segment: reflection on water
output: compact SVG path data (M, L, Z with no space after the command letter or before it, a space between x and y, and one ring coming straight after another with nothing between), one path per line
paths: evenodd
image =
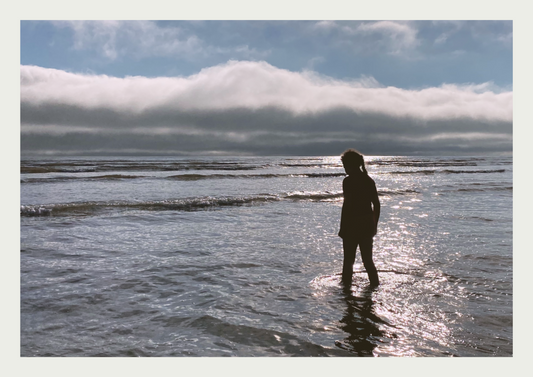
M465 297L456 280L438 271L427 272L422 269L414 268L399 270L379 270L381 285L373 288L368 283L365 270L361 270L354 273L353 285L345 288L341 282L340 274L316 277L311 283L316 299L326 299L328 305L333 304L333 309L339 316L336 322L337 333L334 342L335 346L356 356L421 356L434 355L453 356L459 354L459 348L463 348L457 341L458 334L465 320L470 321L460 315ZM335 301L327 300L333 296L337 297ZM443 308L453 308L452 312Z
M373 356L373 352L379 341L386 334L380 328L378 324L389 324L374 313L372 295L375 288L369 286L359 295L354 295L350 288L344 288L344 300L346 304L345 314L340 321L340 328L344 331L349 334L345 339L335 342L335 345L340 348L356 354L359 356Z

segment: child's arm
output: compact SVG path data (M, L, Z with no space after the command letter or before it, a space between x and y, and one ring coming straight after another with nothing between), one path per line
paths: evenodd
M378 196L377 190L374 181L373 183L373 187L371 200L373 205L373 209L374 227L374 232L373 236L377 234L377 227L380 215L380 202Z
M343 206L341 211L341 215L340 228L338 235L339 237L343 238L344 234L344 230L343 226L345 221L344 222L345 214L345 208L344 203L343 201ZM347 185L346 177L343 181L343 198L345 202L346 196L346 183Z

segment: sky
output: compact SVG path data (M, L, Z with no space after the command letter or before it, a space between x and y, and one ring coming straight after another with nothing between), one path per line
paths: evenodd
M513 142L513 21L323 21L21 21L20 27L21 154L75 155L337 155L347 148L355 148L367 155L460 155L511 154Z

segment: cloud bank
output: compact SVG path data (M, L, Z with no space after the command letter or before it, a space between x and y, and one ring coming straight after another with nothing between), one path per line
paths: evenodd
M368 154L442 154L508 152L512 151L512 92L501 90L488 83L480 85L460 85L452 84L409 90L383 86L370 76L355 80L338 80L309 71L294 72L277 68L265 62L231 61L225 64L214 66L187 77L115 77L74 73L32 66L21 66L21 112L22 152L95 153L207 154L212 153L241 154L337 154L347 147L355 147Z

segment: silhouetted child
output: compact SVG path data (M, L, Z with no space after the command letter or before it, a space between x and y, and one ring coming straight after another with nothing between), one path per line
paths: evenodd
M373 236L377 233L377 226L380 214L380 204L375 183L373 179L369 177L365 167L363 156L353 149L349 149L341 155L342 163L348 176L343 180L343 191L344 201L342 210L340 230L338 235L343 239L344 256L342 278L343 283L351 285L356 252L358 245L360 250L363 263L368 274L371 285L379 286L379 281L377 271L372 259Z

